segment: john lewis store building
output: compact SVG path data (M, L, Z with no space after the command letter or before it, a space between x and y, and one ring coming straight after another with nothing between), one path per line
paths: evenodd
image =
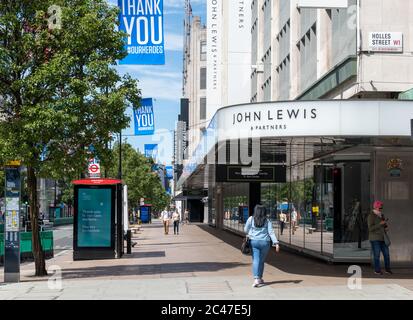
M370 262L370 245L368 239L367 216L375 199L384 200L384 213L390 220L391 252L392 262L413 262L413 146L411 135L411 120L413 116L413 102L396 100L321 100L257 103L229 106L217 110L191 161L186 166L178 184L186 189L208 189L208 215L206 219L212 226L242 233L245 221L256 204L260 203L266 206L278 237L285 246L331 261ZM281 234L280 212L287 213L287 223Z

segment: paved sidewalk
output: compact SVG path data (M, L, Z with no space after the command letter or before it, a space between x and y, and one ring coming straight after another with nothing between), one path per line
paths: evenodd
M33 264L22 265L22 283L16 284L0 285L0 299L155 299L168 300L199 299L203 300L216 299L347 299L413 299L413 269L395 269L395 276L376 277L369 266L363 266L362 290L351 290L346 285L351 274L347 274L348 265L329 265L323 262L285 252L278 254L271 252L265 267L264 278L267 284L259 288L252 288L251 257L242 255L239 249L242 238L204 225L182 225L180 235L173 235L173 227L168 235L164 235L161 223L155 220L152 224L143 226L142 230L133 236L138 243L131 254L119 260L73 261L71 250L62 251L54 258L47 261L47 267L58 266L62 271L62 287L54 289L52 280L33 277ZM4 274L0 273L0 284ZM52 284L51 290L47 284Z
M0 300L24 300L28 299L39 300L83 300L87 299L98 300L186 300L194 299L201 300L303 300L311 299L322 300L360 300L380 300L384 299L399 300L413 299L413 292L396 284L378 285L366 285L360 290L351 290L346 286L318 286L306 287L280 286L275 283L259 288L251 288L249 280L239 277L207 277L193 278L186 277L173 279L111 280L65 281L61 289L49 289L46 282L31 282L9 285L0 288Z

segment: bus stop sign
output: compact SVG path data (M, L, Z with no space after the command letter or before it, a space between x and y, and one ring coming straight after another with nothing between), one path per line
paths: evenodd
M5 171L6 178L5 185L5 227L4 256L4 282L9 283L20 282L20 232L19 234L20 226L20 201L21 189L20 168L18 167L6 166Z

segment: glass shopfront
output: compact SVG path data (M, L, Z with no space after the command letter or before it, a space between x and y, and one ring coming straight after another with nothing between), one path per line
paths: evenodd
M320 180L320 175L323 174L327 176L331 170L330 168L318 165L314 162L303 163L298 163L294 166L287 166L287 180L285 183L261 184L262 203L267 209L268 214L273 224L278 239L283 242L299 248L305 248L312 251L333 256L333 220L332 183L327 180Z
M370 212L372 203L375 199L374 185L380 177L375 176L375 160L378 153L391 149L396 151L389 156L389 163L395 163L399 157L398 150L411 153L413 145L409 139L345 138L332 138L315 138L271 139L272 145L279 145L285 156L286 180L281 183L261 183L261 204L266 206L268 215L272 222L277 236L282 243L297 249L301 249L337 260L368 260L370 256L370 245L368 238L367 217ZM223 224L227 228L243 232L245 221L245 211L249 204L248 198L250 183L223 183ZM280 165L280 163L261 162L266 165ZM398 177L395 173L393 179L396 186ZM413 168L403 168L410 172Z
M249 183L224 183L223 194L223 223L224 227L237 231L243 232L244 230L245 223L249 215L248 208L249 198L248 200L249 188Z
M306 253L336 261L370 261L370 245L368 238L367 218L374 200L382 200L384 204L384 214L392 220L391 249L392 261L413 262L413 232L413 145L411 134L411 120L413 116L413 105L412 101L351 99L344 100L287 101L243 104L223 107L216 112L189 163L185 165L184 174L177 183L203 189L208 182L209 224L219 228L224 228L242 232L247 218L257 203L267 206L268 214L282 243ZM251 162L253 167L260 163L259 173L251 173ZM207 175L202 166L206 162L212 167Z
M216 226L216 210L214 204L216 200L215 197L215 193L213 192L209 192L208 203L208 221L209 225L214 226Z

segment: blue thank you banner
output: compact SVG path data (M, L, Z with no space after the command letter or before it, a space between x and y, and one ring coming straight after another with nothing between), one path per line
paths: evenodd
M118 5L120 9L119 18L120 30L128 34L125 43L128 55L118 63L122 65L165 65L164 41L163 6L163 0L118 0Z
M134 111L135 129L135 135L150 135L154 134L155 128L154 119L153 102L153 98L141 99L141 107Z
M155 160L156 160L158 148L158 144L145 144L144 147L145 153L145 157L154 159Z
M173 179L173 176L174 170L173 166L167 166L165 167L166 171L166 178L169 179Z

